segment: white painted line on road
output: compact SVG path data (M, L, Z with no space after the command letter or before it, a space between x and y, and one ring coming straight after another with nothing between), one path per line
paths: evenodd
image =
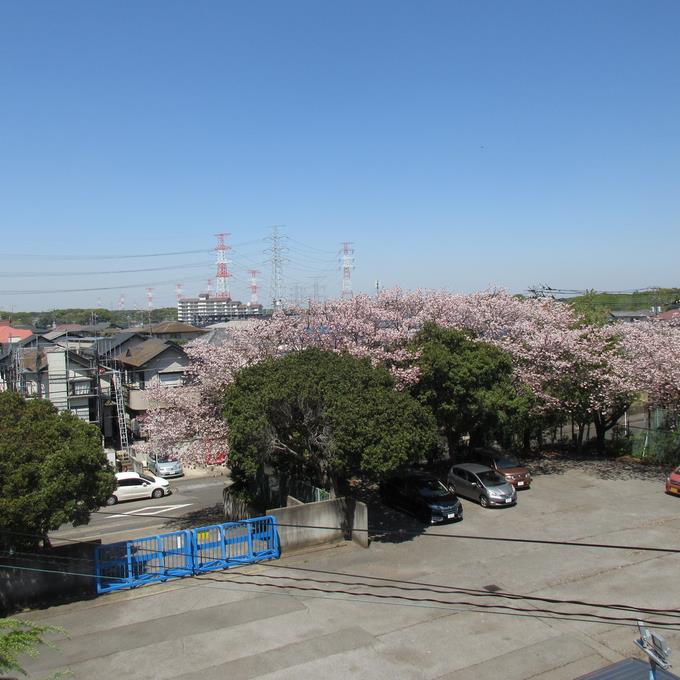
M181 504L158 506L152 506L141 508L137 510L132 510L127 512L108 515L108 519L117 519L128 518L136 516L152 516L190 506L193 504L188 503L186 504Z

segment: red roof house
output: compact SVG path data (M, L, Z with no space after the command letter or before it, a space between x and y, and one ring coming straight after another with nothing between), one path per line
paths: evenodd
M26 339L32 335L32 331L25 329L17 329L10 326L9 320L0 320L0 344L17 342Z

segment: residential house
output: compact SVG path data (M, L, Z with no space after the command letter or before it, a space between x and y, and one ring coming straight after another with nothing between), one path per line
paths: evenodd
M34 333L28 329L16 328L12 327L9 320L0 320L0 345L19 342L28 338Z
M618 322L622 322L629 323L639 321L648 320L654 316L654 312L650 310L637 310L635 311L611 311L609 314L609 320L611 323Z
M181 340L186 341L195 339L201 336L205 331L187 323L172 321L165 321L148 326L132 328L129 331L149 336L163 340Z
M172 342L151 338L142 343L128 348L115 357L115 362L120 365L123 383L128 391L128 408L137 415L148 409L148 400L144 390L153 383L158 383L168 386L178 386L183 383L185 371L188 364L188 358L180 346Z
M680 321L680 308L673 308L656 315L653 319L660 321L669 321L673 320L676 321Z

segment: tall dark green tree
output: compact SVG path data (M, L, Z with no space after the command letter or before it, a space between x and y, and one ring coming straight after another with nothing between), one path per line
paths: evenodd
M417 362L421 374L419 381L413 388L413 392L422 403L430 408L447 440L450 455L454 456L460 437L469 435L471 445L481 445L522 421L524 411L528 408L526 396L518 393L512 381L512 365L510 357L496 346L476 340L471 333L453 329L447 329L428 322L416 337L413 343L420 353Z
M264 463L272 465L283 474L301 476L316 484L329 485L336 494L343 491L347 479L354 476L377 479L412 461L428 456L437 445L436 425L431 414L406 392L396 390L394 381L385 368L372 366L368 360L316 349L310 349L279 359L266 361L242 370L225 392L223 413L229 426L230 460L233 475L242 481L253 477Z
M41 399L24 400L14 392L1 392L0 397L0 547L36 547L40 542L47 543L47 533L65 523L82 524L89 522L90 513L103 505L115 486L114 474L108 465L102 448L99 430L95 426L87 424L69 412L59 413L49 401Z

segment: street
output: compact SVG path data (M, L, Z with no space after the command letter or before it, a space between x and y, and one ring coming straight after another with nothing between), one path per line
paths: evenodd
M62 542L77 540L80 541L100 539L105 543L169 531L178 528L198 526L216 521L224 521L221 516L222 498L225 477L196 477L170 479L172 494L156 499L146 499L119 503L113 506L104 506L98 511L92 514L89 524L77 527L65 526L50 534L50 538L55 546Z

